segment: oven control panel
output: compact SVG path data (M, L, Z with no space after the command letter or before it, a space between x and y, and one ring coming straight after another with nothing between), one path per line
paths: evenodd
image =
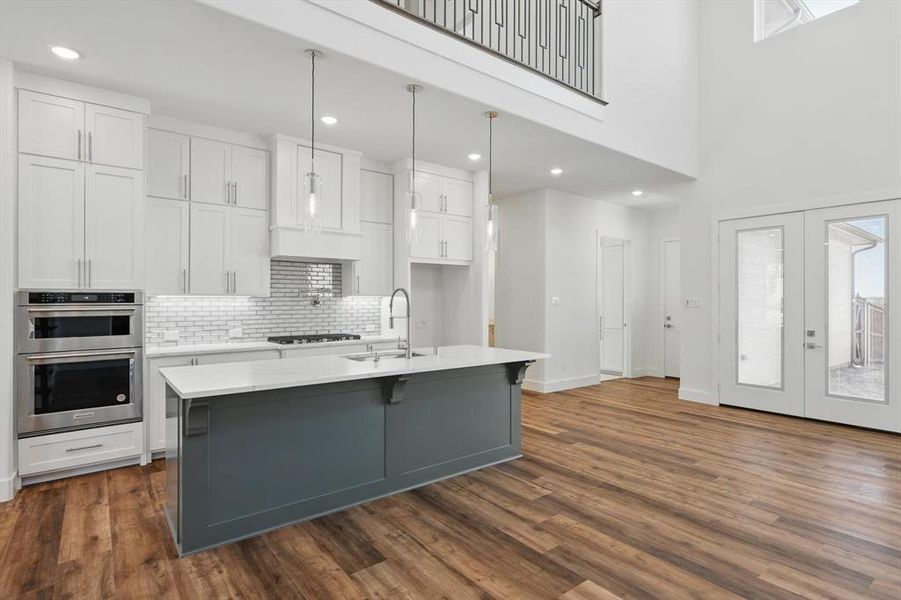
M131 292L30 292L28 295L28 304L135 304L135 294Z

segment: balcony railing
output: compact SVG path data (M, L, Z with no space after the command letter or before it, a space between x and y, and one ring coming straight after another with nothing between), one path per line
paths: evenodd
M600 0L373 0L373 1L505 59L527 68L606 105L600 96L601 14Z

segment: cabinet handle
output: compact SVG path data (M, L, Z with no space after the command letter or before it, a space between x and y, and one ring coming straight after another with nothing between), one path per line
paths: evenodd
M360 292L360 277L358 274L355 278L356 288L356 293L359 294Z
M238 202L237 197L238 199L238 191L237 182L233 182L232 184L233 188L233 205L237 206Z
M78 128L77 137L77 159L80 161L82 157L82 130Z
M77 259L76 264L77 262L77 287L80 288L82 287L82 263L81 259Z
M183 196L186 201L188 198L188 176L187 174L183 174Z
M182 274L183 292L187 294L188 288L188 271L185 267Z
M226 182L226 204L229 205L231 204L231 182L227 181Z
M93 151L92 132L88 131L88 160L89 162L93 162Z
M236 277L237 273L236 271L232 271L232 294L236 294L237 289Z
M94 444L85 446L68 448L64 451L68 452L73 452L91 449L99 448L103 446L102 442L97 444Z
M87 259L87 266L86 285L87 289L92 287L92 259Z

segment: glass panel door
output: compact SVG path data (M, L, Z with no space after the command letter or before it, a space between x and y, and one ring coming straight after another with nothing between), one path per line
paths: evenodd
M720 224L720 314L719 343L720 403L794 415L803 415L803 369L792 366L803 364L803 213L780 215L725 221Z
M874 428L901 431L901 407L898 384L901 349L899 345L899 319L890 313L890 306L899 296L899 274L901 270L898 245L893 238L898 233L901 201L894 200L811 211L806 212L806 307L806 416Z

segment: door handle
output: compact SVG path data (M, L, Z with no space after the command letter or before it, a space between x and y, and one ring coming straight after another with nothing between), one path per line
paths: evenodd
M804 346L808 349L819 349L823 347L822 345L817 345L816 343L812 342L807 342Z

